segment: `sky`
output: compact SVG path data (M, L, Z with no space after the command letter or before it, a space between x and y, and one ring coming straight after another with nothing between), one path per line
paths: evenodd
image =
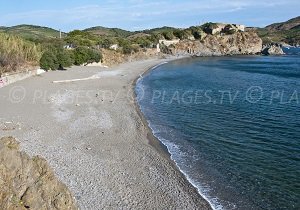
M281 22L300 15L300 0L159 0L124 0L122 1L112 0L30 0L0 0L0 26L12 26L22 24L30 24L50 27L68 32L75 29L83 29L94 26L117 27L132 31L152 28L164 26L170 26L183 28L208 22L218 22L244 24L247 26L255 26L262 27L275 22Z

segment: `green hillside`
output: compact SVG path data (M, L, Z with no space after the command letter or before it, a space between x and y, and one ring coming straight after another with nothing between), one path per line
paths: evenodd
M175 30L176 30L176 28L164 26L164 27L150 29L148 30L144 30L141 32L148 34L155 34L167 32L171 32Z
M257 28L255 29L260 37L263 39L264 44L266 44L272 42L283 42L292 45L300 45L300 17L297 17L292 19L285 22L272 24L264 28Z
M18 26L8 27L0 27L0 32L4 32L10 34L19 36L28 40L36 41L59 37L59 31L51 28L38 26L30 25L16 25ZM66 34L62 33L63 36L66 36L64 35Z
M292 19L291 19L285 22L277 23L272 24L266 27L266 29L273 31L277 31L288 30L294 29L295 27L299 27L300 25L300 16L297 17Z
M86 32L89 32L95 35L105 36L114 37L118 37L125 38L134 34L134 32L132 32L125 30L117 28L108 28L100 26L96 26L98 27L94 27L83 30Z

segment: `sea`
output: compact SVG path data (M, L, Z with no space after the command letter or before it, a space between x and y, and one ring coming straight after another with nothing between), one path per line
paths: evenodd
M164 63L153 68L139 79L135 88L139 106L155 136L165 147L178 167L188 180L211 205L213 209L262 209L287 210L300 209L300 48L284 48L286 55L278 56L239 56L188 58Z

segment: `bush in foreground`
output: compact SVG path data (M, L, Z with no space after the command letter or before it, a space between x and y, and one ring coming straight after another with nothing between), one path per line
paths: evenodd
M69 67L73 65L74 63L74 55L72 51L64 50L63 51L59 51L57 54L57 60L59 65L59 69L64 69L65 67Z
M71 51L65 50L52 49L48 49L48 50L44 52L41 59L40 60L40 66L42 69L49 70L55 70L59 69L63 70L65 67L69 67L73 65L74 61L73 56Z
M86 64L96 62L100 62L102 58L102 55L97 51L89 48L83 47L79 47L75 49L74 54L74 63L75 65L79 65Z
M63 70L64 68L69 67L73 65L79 65L91 63L96 62L100 62L102 58L102 55L98 51L84 47L78 47L73 51L69 50L57 49L50 48L44 52L41 59L40 60L40 65L42 69L49 70L55 70L59 69Z
M49 51L45 51L47 52L44 52L40 60L40 67L43 69L48 71L49 70L55 70L59 68L59 65L58 60L56 56L53 52Z

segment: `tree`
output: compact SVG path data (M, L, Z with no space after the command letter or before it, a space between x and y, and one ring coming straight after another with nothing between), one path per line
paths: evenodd
M149 37L138 37L134 40L134 44L135 43L142 47L143 48L150 48L153 44L149 39Z
M174 39L174 34L170 31L165 31L167 32L163 32L163 35L166 40L170 40Z
M97 43L103 47L103 48L107 49L111 48L109 47L114 44L113 40L108 38L104 38L106 39L99 41L99 43Z
M123 46L122 49L123 53L126 54L130 54L134 51L133 47L129 44L127 44Z

